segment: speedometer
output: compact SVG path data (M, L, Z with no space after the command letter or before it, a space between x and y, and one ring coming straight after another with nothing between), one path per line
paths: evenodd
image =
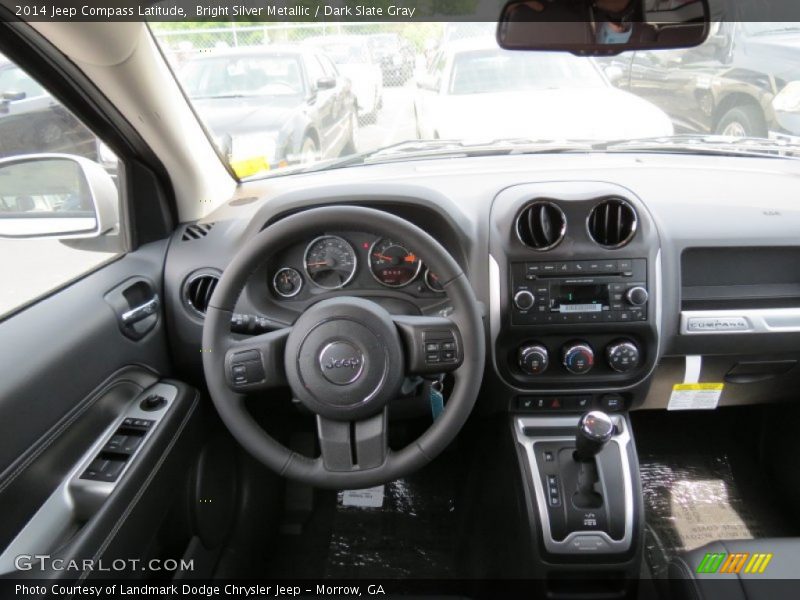
M375 241L369 251L369 261L370 271L375 279L382 284L389 287L402 287L413 281L419 273L422 265L421 261L415 254L399 243L385 238L381 238Z
M341 237L328 235L317 238L308 245L305 252L304 267L308 278L317 285L325 289L339 289L351 281L355 274L357 261L356 253L350 244Z

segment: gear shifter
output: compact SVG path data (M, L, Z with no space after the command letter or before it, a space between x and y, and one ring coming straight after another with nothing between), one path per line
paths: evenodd
M594 458L613 436L615 428L611 418L605 413L601 411L590 411L581 416L578 423L578 428L576 436L576 450L574 456L577 462L594 462Z

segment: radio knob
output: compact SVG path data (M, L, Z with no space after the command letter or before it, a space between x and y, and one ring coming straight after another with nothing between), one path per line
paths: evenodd
M587 373L593 367L594 361L594 353L591 347L585 343L575 343L565 347L563 354L563 365L569 372L578 375Z
M514 296L513 301L515 306L520 310L526 311L533 307L535 302L535 297L531 291L525 290L519 290Z
M609 345L606 349L606 358L609 365L614 371L621 373L629 372L639 366L640 360L640 352L638 346L633 342L629 340L620 340Z
M536 344L534 345L527 345L520 348L518 352L518 363L521 370L527 374L532 375L537 375L545 371L549 364L549 354L547 349L543 345Z
M625 297L628 303L634 306L643 306L648 302L649 294L645 288L640 286L632 287L626 292Z

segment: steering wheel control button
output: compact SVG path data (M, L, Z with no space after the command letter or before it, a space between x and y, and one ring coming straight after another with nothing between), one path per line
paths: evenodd
M638 346L633 342L629 340L620 340L609 345L606 349L606 359L610 367L615 371L621 373L626 373L633 370L639 366L640 362L640 352Z
M567 371L573 374L579 375L587 373L591 370L594 364L594 353L592 349L588 344L582 342L578 342L567 345L564 349L563 354L563 364Z
M460 359L458 352L458 345L454 335L451 331L443 330L430 330L423 333L423 345L426 365L432 365L445 364L450 365L458 363Z
M257 350L253 349L234 353L230 359L229 374L229 379L234 388L242 387L251 384L260 382L265 379L265 373L261 358L261 353Z
M353 383L361 376L364 366L364 356L360 349L348 341L335 341L324 346L319 356L319 366L327 380L337 385L347 385Z
M537 375L545 371L549 364L549 354L547 348L538 344L522 346L518 352L518 365L523 372L530 375Z

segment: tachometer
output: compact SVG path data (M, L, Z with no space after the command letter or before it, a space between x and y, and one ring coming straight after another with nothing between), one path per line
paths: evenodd
M325 289L337 289L343 287L352 280L356 271L357 259L355 251L349 243L341 237L328 235L317 238L310 243L305 251L304 266L308 278L317 285Z
M370 271L375 279L382 284L389 287L402 287L413 281L419 274L422 264L418 257L401 244L382 237L374 242L369 251L369 261Z

